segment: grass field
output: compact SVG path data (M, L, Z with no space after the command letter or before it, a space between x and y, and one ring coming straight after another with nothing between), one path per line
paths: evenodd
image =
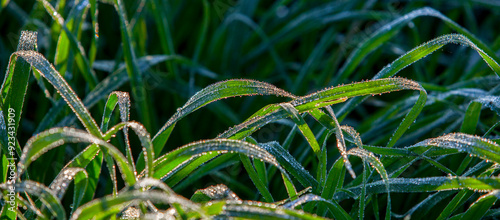
M433 1L352 1L156 0L0 1L0 69L5 70L0 93L1 219L210 219L215 218L280 219L497 219L500 215L500 206L495 203L500 196L500 28L500 3L495 0Z

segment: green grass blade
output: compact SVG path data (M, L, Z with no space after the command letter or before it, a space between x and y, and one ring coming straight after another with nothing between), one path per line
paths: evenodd
M90 12L92 23L92 28L93 36L91 43L89 54L89 63L91 67L93 63L94 63L96 54L97 54L97 47L99 36L99 32L98 13L98 9L97 0L89 0L90 6Z
M317 157L320 157L320 147L315 137L310 128L307 124L303 118L299 113L297 109L296 109L289 103L284 103L280 104L281 109L282 107L289 115L289 116L294 122L298 127L301 132Z
M481 103L473 102L471 102L468 107L464 116L464 120L460 129L460 132L463 133L471 134L475 134L477 125L478 123L482 105Z
M332 199L337 189L338 188L342 188L343 186L343 181L345 177L345 171L344 160L342 159L337 159L337 160L332 166L327 176L326 184L321 193L321 197L329 201L329 200L336 201ZM324 216L326 211L326 207L324 205L320 204L318 208L318 214Z
M349 76L366 56L392 37L396 35L399 30L414 19L421 16L429 16L436 17L444 21L448 25L460 33L466 36L466 38L472 39L470 42L479 46L488 52L483 55L495 57L490 61L499 63L500 61L493 51L468 31L454 22L453 21L434 9L427 7L424 8L418 9L398 18L391 22L385 25L379 29L358 46L356 50L352 52L344 65L339 72L338 78L343 79Z
M485 47L479 47L468 38L466 36L458 34L447 34L449 35L444 35L427 42L413 49L392 62L392 63L383 68L374 78L375 79L389 77L393 76L406 67L432 53L442 47L448 44L453 43L471 47L473 49L477 52L491 69L500 77L500 66L497 61L491 57L491 55L484 52Z
M6 113L10 112L9 109L13 109L15 113L14 118L13 116L15 129L17 131L27 89L29 77L31 73L31 66L23 59L19 59L15 55L10 58L8 70L1 88L2 106ZM20 51L25 51L36 50L37 46L37 32L26 31L22 31L17 50Z
M380 175L383 180L386 184L386 189L388 193L387 202L386 219L390 219L391 215L391 206L390 193L389 177L385 168L381 161L372 153L364 149L360 148L353 148L347 152L350 156L351 155L357 156L370 163ZM368 172L365 169L364 172ZM359 198L362 200L365 198ZM362 216L359 217L362 218ZM361 213L361 208L360 211Z
M169 55L175 55L175 50L172 36L170 30L169 23L165 15L166 11L164 9L164 1L155 0L150 1L151 5L152 12L156 21L160 38L160 43L163 50L164 54ZM167 67L170 73L177 77L179 76L176 67L172 62L168 62Z
M154 203L167 204L181 204L183 208L189 208L198 212L203 213L199 208L199 206L182 197L172 194L166 193L162 191L149 191L143 192L136 190L133 191L120 193L116 197L112 196L107 196L103 198L94 200L78 208L73 214L70 219L72 220L83 219L92 219L90 218L102 219L112 214L116 214L128 206L132 202L137 200L144 201L150 201Z
M477 191L491 191L500 188L500 179L496 177L467 177L453 176L451 177L437 177L415 178L390 178L389 180L391 192L406 192L404 193L421 192L446 191L450 190L467 189ZM345 189L348 191L340 191L336 193L333 198L336 200L341 201L348 198L357 198L361 189L360 185ZM372 183L368 183L366 187L367 193L373 193L377 194L382 193L387 193L386 185L384 181L377 181Z
M340 127L340 125L331 107L327 106L326 108L330 115L333 120L332 120L335 124L335 133L336 135L337 147L344 160L344 164L347 170L350 174L353 179L357 177L356 176L352 168L352 166L348 159L346 150L347 150L343 133Z
M406 148L407 149L412 150L427 146L435 146L440 148L456 150L460 152L465 152L471 155L499 163L500 157L496 152L500 152L500 146L488 139L483 138L476 136L460 133L452 133L446 135L435 138L428 139L414 145Z
M332 213L336 219L352 219L346 211L334 200L330 201L322 198L322 197L312 194L307 194L302 196L298 199L287 203L282 206L286 208L292 209L306 203L311 202L321 202L321 204L325 204Z
M135 132L139 139L141 143L142 147L142 151L144 155L145 166L146 174L145 176L148 177L153 176L154 170L154 165L153 165L155 158L154 150L150 136L145 127L139 123L135 122L131 122L127 123L128 128L129 127ZM133 160L131 163L134 164Z
M265 202L271 203L275 201L274 200L269 190L257 173L254 168L250 160L247 156L241 155L240 154L240 159L242 163L250 178L262 196Z
M410 80L399 78L391 78L389 79L382 79L349 84L325 89L308 95L296 98L289 103L302 113L341 102L352 97L366 95L372 95L391 92L406 89L421 90L421 86L417 83ZM269 123L286 117L288 115L285 112L275 105L269 105L255 113L242 123L230 129L219 135L219 137L241 139L249 135L261 127ZM397 134L402 135L405 129L403 129ZM331 129L335 128L333 125Z
M41 75L48 80L61 95L77 116L89 133L97 137L101 137L102 134L94 119L92 117L81 101L65 80L61 76L47 60L40 53L32 51L19 51L13 54L24 59L40 72Z
M86 171L82 168L64 168L58 175L49 186L49 187L53 192L59 200L61 200L69 185L69 184L78 173L82 173L85 177L89 177ZM75 187L76 191L85 191L86 185L87 187L87 182L85 181L83 182L75 183ZM84 196L81 193L80 196Z
M464 214L462 217L464 219L482 219L486 212L491 209L491 208L498 199L500 197L499 190L495 190L491 192L482 196L474 202Z
M76 61L82 73L90 88L93 89L97 83L97 78L90 65L90 63L86 57L86 54L84 49L80 42L76 38L66 26L64 20L60 14L56 11L50 3L45 0L36 0L42 3L46 11L52 18L55 22L55 24L58 24L66 34L73 49L78 50Z
M276 142L270 142L266 143L262 143L258 145L274 156L280 165L291 174L305 187L310 186L315 190L319 185L318 181L292 156L289 152L282 147Z
M448 204L443 210L440 214L437 219L440 220L446 219L449 218L458 207L459 203L469 198L473 193L473 191L463 190L462 190L455 195L455 196Z
M67 67L71 67L72 59L71 61L72 53L70 56L70 41L67 36L66 32L62 31L59 36L57 43L54 64L57 70L63 75L65 75L66 71L70 71L72 70ZM77 37L81 31L81 27L83 23L84 17L89 7L88 2L84 1L80 1L77 5L76 3L65 21L65 25L69 31L73 33Z
M39 183L28 180L20 182L15 185L15 192L25 192L31 195L37 196L56 218L61 220L66 219L66 214L64 209L60 201L54 193L50 189L43 185ZM7 184L0 184L0 189L6 190L9 188Z
M71 128L54 128L41 133L29 140L23 149L23 153L18 164L18 173L21 174L25 171L28 166L42 154L49 150L66 143L95 143L99 145L104 149L110 153L110 154L116 162L121 172L124 181L129 185L133 185L135 182L135 176L130 164L128 164L126 159L120 151L110 144L94 136L83 131Z
M284 220L295 219L305 219L309 220L324 219L314 215L295 210L283 208L272 204L265 203L255 204L252 202L243 202L222 201L209 203L206 206L202 207L207 212L209 216L226 218L237 217L235 218L254 219L280 219Z
M239 96L264 95L274 95L294 98L295 96L268 83L251 80L229 80L213 84L199 91L189 99L183 107L179 108L175 114L171 117L154 137L153 140L153 144L155 148L155 153L159 154L163 148L168 138L173 125L182 118L194 111L206 105L215 101L227 98Z
M140 70L138 66L135 53L133 47L132 41L125 10L124 5L122 0L115 0L114 3L115 7L120 19L120 26L122 41L122 45L124 53L125 61L132 89L133 98L137 104L137 109L140 119L147 129L152 130L153 126L152 115L152 110L153 109L149 108L150 104L149 98L146 92L144 85L143 79L140 73Z

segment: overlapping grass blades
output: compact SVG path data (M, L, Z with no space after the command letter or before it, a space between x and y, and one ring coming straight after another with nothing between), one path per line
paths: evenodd
M153 143L155 147L155 153L160 153L169 137L171 131L176 122L192 112L208 104L218 100L239 96L262 95L273 95L294 98L295 96L268 83L251 80L230 80L213 84L201 90L194 95L180 108L177 111L165 124L155 136L153 139Z
M65 0L54 7L48 1L39 0L34 12L43 8L55 21L51 27L62 32L55 35L55 69L33 44L12 54L1 91L0 130L2 149L2 179L6 180L7 112L12 107L17 113L14 126L19 126L31 68L53 106L22 150L18 145L20 156L16 188L18 205L28 207L31 211L2 212L0 217L20 216L65 219L68 211L72 219L107 219L133 212L154 218L164 215L174 218L218 218L321 219L325 217L344 219L385 216L378 210L386 208L385 218L433 216L442 219L498 216L497 200L500 182L497 176L500 164L498 137L499 88L491 78L483 76L491 72L477 67L484 61L499 77L498 38L491 48L443 14L431 8L418 9L399 17L393 13L372 11L372 2L338 2L322 4L281 1L272 4L270 12L257 10L259 3L244 0L230 11L218 29L210 30L215 23L211 18L210 1L202 1L203 21L195 47L185 46L186 30L170 22L186 16L172 9L185 3L151 1L147 8L141 0L129 26L124 3L120 0L113 1L119 16L122 39L114 61L96 61L98 44L97 1L78 1L64 20ZM174 148L179 140L168 141L177 122L197 110L213 102L231 97L279 95L284 101L261 107L252 97L239 108L246 114L248 109L263 107L242 122L220 134L217 138L193 142ZM403 54L376 74L372 80L331 87L303 96L295 95L263 81L295 86L287 90L299 93L310 90L309 85L346 81L359 69L358 79L365 78L376 59L366 59L370 53L387 54L376 49L400 32L402 28L420 16L436 17L460 34L443 35L404 53L406 46L398 41L391 45L390 54ZM451 79L423 82L391 77L449 43L469 46L479 55L460 78L470 81L448 85ZM227 79L227 74L245 69L257 72L255 77L264 81L238 79L219 82L204 88L188 99L152 138L156 116L143 85L147 76L161 76L162 83L184 87L193 94L199 84L210 83L194 77L195 72L210 80ZM381 20L396 17L365 38L345 61L337 54L324 60L325 53L351 34L338 32L342 27L324 25L349 19ZM49 187L30 180L30 174L38 172L33 161L57 146L74 146L83 147L62 169L54 169L57 177L38 181L53 182ZM158 25L163 55L150 56L145 42L150 39L145 19L149 9ZM355 112L363 121L343 121L350 112L368 96L395 92L401 90L417 90L419 95L373 98ZM291 39L304 34L306 39L295 49L309 54L304 64L296 63L297 57L282 54ZM82 90L75 88L78 93L86 93L83 102L63 76L72 70L80 70L87 83ZM81 26L90 11L93 31L88 57L79 38L87 30ZM257 130L274 123L283 124L274 140L262 141ZM231 187L219 185L196 191L191 201L175 193L190 194L188 187L204 185L210 177ZM441 68L428 68L439 78L449 78L461 65L441 73ZM51 97L38 74L47 79L63 98ZM106 97L107 103L91 113L103 117L99 127L88 110ZM464 61L458 56L452 59L432 60L431 65ZM125 92L112 92L128 82L131 84L132 98ZM146 72L147 68L167 60L167 74L160 68ZM252 62L268 49L271 62ZM92 68L111 74L99 83ZM250 28L240 33L233 21L240 21ZM409 193L409 202L400 205L399 193ZM74 126L75 116L82 123L83 129L53 126ZM130 121L135 109L144 125ZM344 63L335 77L329 77L329 71ZM71 181L74 186L73 195L64 195ZM218 114L235 114L226 105L224 111L216 110ZM441 202L449 202L439 213L433 214ZM184 69L176 64L187 64L189 76L182 76ZM268 78L270 68L275 68L279 76ZM175 106L181 106L180 95L172 98ZM64 115L66 103L75 115ZM195 128L184 128L194 133L204 126L196 124ZM112 139L123 130L124 141ZM414 197L429 194L427 198L417 203ZM3 182L0 187L4 196L9 186ZM417 29L411 27L416 43L419 39ZM104 161L110 176L101 174ZM130 140L130 128L139 139ZM231 168L240 169L237 174L225 172ZM356 32L358 24L351 24L350 32ZM304 137L299 141L294 138L298 131ZM138 103L138 109L130 108L131 102ZM72 209L63 203L72 199ZM497 114L481 111L484 106ZM192 59L181 48L193 53ZM370 110L382 108L373 115ZM75 57L77 68L70 61ZM254 20L255 13L263 18ZM313 4L313 9L301 8ZM400 206L411 208L404 212ZM260 201L247 201L245 197Z
M90 113L85 107L81 101L68 84L54 68L40 53L33 51L19 51L15 53L14 52L13 56L18 56L23 58L30 64L43 76L48 80L61 95L72 109L75 113L80 121L84 126L88 132L97 137L101 137L102 133Z

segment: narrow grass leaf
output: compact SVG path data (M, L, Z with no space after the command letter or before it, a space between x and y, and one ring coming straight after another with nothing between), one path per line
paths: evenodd
M294 177L305 187L311 186L315 190L319 185L318 181L292 156L289 152L282 147L276 142L270 142L266 143L261 143L258 145L274 156L280 165L286 170Z
M87 172L82 168L66 168L60 171L58 175L49 186L49 187L60 201L61 200L68 187L71 181L73 181L74 177L79 173L83 174L86 178L88 177ZM76 191L84 192L87 185L86 181L83 182L75 183L75 187ZM79 195L83 197L83 194Z
M387 193L388 191L387 204L386 219L390 219L391 213L391 207L390 190L389 177L381 161L372 153L364 149L360 148L353 148L347 152L347 154L357 156L361 158L365 161L371 164L371 165L380 175L383 180L386 183ZM367 172L366 170L363 172ZM359 199L363 199L365 198L361 198Z
M219 185L210 186L204 189L200 189L196 191L193 195L190 200L194 202L201 203L205 203L212 200L228 200L241 201L241 199L232 191L225 185L223 184L217 184Z
M86 56L85 50L81 44L71 32L65 24L64 18L62 17L60 13L56 11L50 3L46 0L36 0L42 3L46 11L52 18L55 22L55 24L59 25L66 34L73 49L78 50L76 61L83 76L91 89L93 89L97 83L97 78ZM87 2L88 5L88 1Z
M126 66L130 81L132 89L133 96L137 104L137 110L140 118L145 127L151 130L153 124L150 105L148 94L146 92L141 74L137 62L136 56L133 47L130 31L128 25L128 21L126 17L126 12L124 6L123 0L115 0L114 5L119 16L120 22L120 26L122 41L122 48L123 48Z
M116 197L112 196L108 196L98 199L96 199L78 208L73 214L70 219L74 220L81 219L89 219L91 218L102 219L110 215L115 215L127 207L131 202L138 201L150 201L154 203L167 204L180 204L182 208L187 208L191 210L194 210L199 213L203 213L199 206L190 202L184 198L174 194L169 194L158 190L154 190L143 192L135 190L133 191L120 193Z
M57 42L56 51L54 62L56 68L63 76L68 71L68 67L71 67L72 60L73 54L71 54L70 46L70 41L67 36L66 32L62 31L59 35ZM86 13L89 8L89 4L88 0L84 0L74 5L65 21L65 25L70 32L77 36L82 32L81 28Z
M314 215L295 210L280 207L273 204L257 202L247 201L242 202L226 201L220 201L218 202L207 203L207 205L201 208L207 210L207 214L216 218L232 218L255 219L280 219L284 220L295 219L306 219L310 220L323 219Z
M77 116L89 133L97 137L101 137L102 134L94 119L92 117L81 101L65 80L62 77L46 59L40 53L33 51L19 51L14 53L15 55L23 58L24 59L40 72L40 74L46 78L62 96L73 111Z
M483 138L467 134L459 133L452 133L446 135L435 138L428 139L406 148L406 149L410 150L417 149L421 147L430 146L435 146L441 148L458 150L460 152L464 152L481 158L499 163L500 161L500 156L496 153L500 151L500 146L488 139Z
M495 190L493 191L488 193L482 196L473 203L470 206L467 210L462 217L464 219L481 219L485 215L487 211L491 209L491 208L500 197L500 190Z
M282 107L289 115L289 116L294 122L298 127L301 132L317 157L320 157L320 147L315 137L310 128L307 124L303 118L299 113L297 109L296 109L289 103L284 103L280 104L281 109Z
M226 81L220 82L211 85L199 91L188 100L183 107L179 108L175 114L173 115L153 138L153 144L155 148L155 153L159 154L167 141L171 130L175 123L192 112L206 105L215 101L227 98L239 96L264 95L273 95L294 98L295 96L268 83L251 80L230 80Z
M104 149L109 152L112 157L116 161L125 182L129 185L133 185L136 181L134 173L130 165L126 162L127 160L119 150L110 144L84 131L71 128L54 128L39 134L33 138L29 139L23 150L18 167L18 173L21 174L25 171L28 166L42 154L49 150L66 143L94 143L100 145Z
M271 203L275 201L274 200L268 188L264 183L263 181L256 172L250 160L247 156L241 155L240 154L240 159L246 171L247 171L248 175L262 196L265 202Z
M453 176L449 177L436 177L414 178L389 178L390 190L391 192L406 193L425 192L444 191L466 189L483 192L492 191L498 189L500 186L500 179L496 177L470 177ZM348 198L357 198L361 190L361 186L355 186L346 189L346 191L340 191L336 192L333 198L336 200L341 201ZM376 194L383 193L387 193L385 181L377 181L372 183L368 183L366 186L367 193L372 193Z
M66 214L63 206L60 201L57 197L52 191L52 190L41 184L30 180L26 180L15 184L15 192L25 192L31 195L37 196L42 202L56 218L61 220L66 219ZM9 188L7 184L0 184L0 189L6 190Z

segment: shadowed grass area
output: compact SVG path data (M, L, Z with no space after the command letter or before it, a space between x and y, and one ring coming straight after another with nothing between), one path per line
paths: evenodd
M270 2L246 0L130 1L63 0L11 1L0 1L0 68L6 70L0 92L1 219L155 219L165 217L188 219L236 218L253 219L407 219L498 219L499 178L500 48L500 5L494 1L388 1L278 1Z

